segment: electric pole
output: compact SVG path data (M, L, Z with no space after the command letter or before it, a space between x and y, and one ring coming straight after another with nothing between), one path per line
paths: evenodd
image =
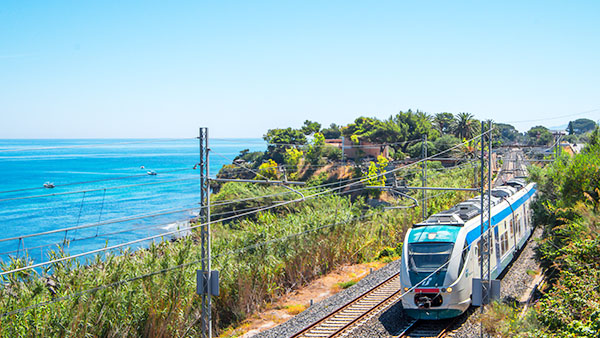
M481 306L480 310L483 314L485 304L489 304L491 297L491 291L492 285L490 271L490 260L491 238L492 235L491 226L491 154L492 150L491 119L488 123L487 132L485 129L485 122L481 121L481 185L480 189L481 195L481 217L479 249L480 257L481 301ZM487 180L485 176L486 172L485 168L486 164L485 157L486 147L487 149ZM480 331L481 337L486 337L482 325Z
M202 297L201 322L202 337L212 338L211 311L211 254L210 231L210 197L209 174L208 128L199 128L199 150L200 160L199 164L200 172L200 212L201 232L201 271L197 276L198 288Z
M422 186L425 188L427 185L427 134L423 135L422 148L423 168L422 173ZM428 214L427 213L427 190L423 188L422 195L422 212L423 220L427 219Z

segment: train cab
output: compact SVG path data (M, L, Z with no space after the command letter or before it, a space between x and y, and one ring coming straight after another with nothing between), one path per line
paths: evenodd
M481 221L481 195L460 203L448 210L434 215L410 228L404 240L400 271L400 282L403 293L402 302L405 313L414 318L421 319L440 319L456 317L466 311L471 304L473 278L480 278L479 246L483 228L485 238L491 240L490 255L490 270L491 278L496 278L509 264L516 253L524 244L532 230L528 208L535 195L536 187L534 183L527 184L521 179L514 179L499 187L492 189L489 202L484 195L484 205L491 205L491 226L487 220Z

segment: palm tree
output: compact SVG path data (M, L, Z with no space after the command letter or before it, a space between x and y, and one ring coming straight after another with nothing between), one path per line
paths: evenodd
M468 139L472 137L475 129L475 121L472 114L468 113L457 113L457 120L454 131L454 134L458 137L462 139Z
M435 114L435 116L433 120L433 123L436 129L442 134L446 134L452 131L454 127L456 121L454 115L450 113L444 112L443 113L439 113Z

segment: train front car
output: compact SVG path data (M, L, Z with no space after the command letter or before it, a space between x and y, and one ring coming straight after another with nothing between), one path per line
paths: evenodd
M472 268L469 263L469 247L465 246L465 234L463 230L464 222L454 214L439 214L431 217L423 223L416 224L407 234L404 242L400 276L401 286L404 292L410 291L402 299L402 304L405 311L409 316L419 319L440 319L456 317L466 311L470 305L470 295L471 291L470 280L466 281L465 275L470 276L469 272Z
M401 287L406 293L401 300L405 311L409 316L419 319L441 319L455 317L466 311L471 303L472 279L480 277L479 254L478 248L481 234L481 195L460 203L444 212L433 215L423 222L415 225L408 231L404 242L400 274ZM521 179L511 179L501 186L492 189L489 204L491 208L491 231L486 230L489 234L491 243L489 262L491 279L496 278L504 271L518 251L523 247L532 231L531 213L528 207L535 196L536 186ZM484 224L485 229L489 229L487 220Z

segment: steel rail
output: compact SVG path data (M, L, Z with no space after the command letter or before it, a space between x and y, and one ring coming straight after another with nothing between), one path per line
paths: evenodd
M455 318L446 320L432 321L414 320L407 325L399 334L394 336L394 338L408 337L418 338L416 337L422 338L424 337L439 338L443 337L447 335L450 328L457 322L458 318L463 317L461 316Z
M349 302L323 318L305 328L292 336L293 338L308 337L339 337L349 333L360 323L369 319L376 314L388 308L399 300L402 295L399 282L399 276L394 274L373 288L365 292L360 296Z

